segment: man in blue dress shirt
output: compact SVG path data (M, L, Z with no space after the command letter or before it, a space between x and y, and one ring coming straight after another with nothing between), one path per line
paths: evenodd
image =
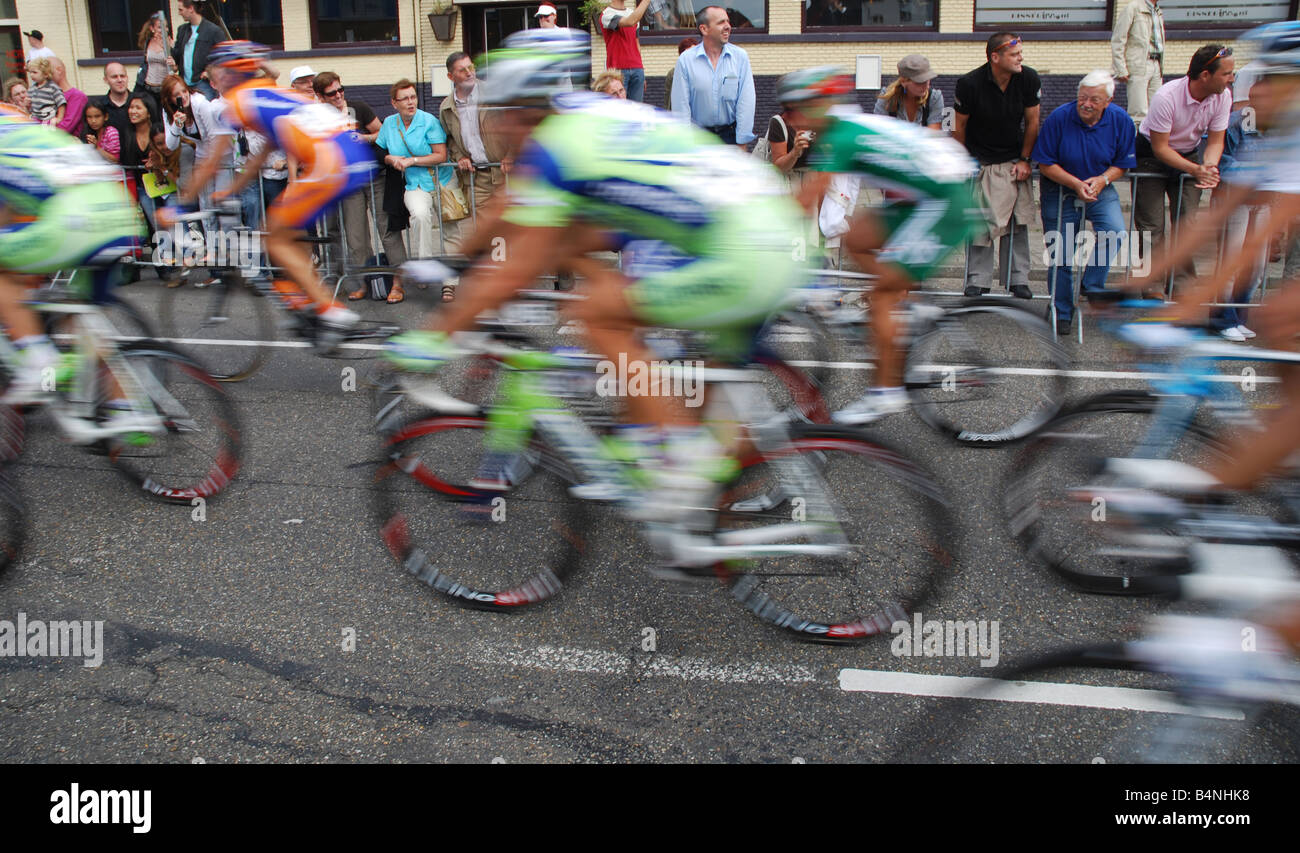
M727 143L747 147L756 137L753 131L756 99L753 77L747 52L730 44L731 25L725 10L717 6L707 6L696 15L702 43L681 53L675 66L672 93L673 112L689 118L694 124L710 131Z

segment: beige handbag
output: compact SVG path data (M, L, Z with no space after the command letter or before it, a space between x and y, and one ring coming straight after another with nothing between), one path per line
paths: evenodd
M441 222L454 222L468 217L470 213L467 200L457 179L451 183L440 185L440 198ZM415 156L405 137L400 118L397 126L404 145L407 149L409 156ZM440 167L434 165L435 170Z

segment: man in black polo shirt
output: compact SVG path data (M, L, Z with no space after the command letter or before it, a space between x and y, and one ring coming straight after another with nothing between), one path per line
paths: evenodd
M1041 88L1038 73L1024 64L1020 37L1004 32L993 34L986 46L987 63L958 79L955 92L955 136L980 163L979 181L988 215L988 230L976 236L967 247L967 272L964 295L976 296L991 290L994 261L993 240L999 239L1004 277L1010 256L1010 291L1019 298L1032 298L1028 283L1029 256L1028 225L1035 215L1030 176L1030 157L1038 135Z

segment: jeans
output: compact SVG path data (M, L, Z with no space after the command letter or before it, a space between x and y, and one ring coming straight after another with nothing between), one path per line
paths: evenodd
M1264 209L1240 208L1232 213L1225 226L1222 253L1225 260L1231 259L1241 249L1248 231L1269 228L1268 210ZM1254 267L1244 273L1242 277L1228 284L1221 294L1222 302L1250 302L1257 288L1262 284L1268 261L1269 247L1265 245ZM1214 309L1209 319L1209 326L1218 332L1244 324L1247 309L1231 307Z
M645 73L643 67L634 69L620 69L623 76L628 101L644 102Z
M1087 245L1078 241L1078 235L1084 233L1083 220L1092 223L1095 235L1081 283L1083 293L1103 291L1110 266L1115 261L1127 262L1129 247L1119 196L1114 186L1105 187L1095 202L1085 203L1082 218L1076 203L1079 197L1052 182L1043 179L1040 190L1041 214L1047 251L1049 286L1055 274L1055 302L1058 319L1068 321L1072 318L1074 303L1073 264L1078 247ZM1063 197L1064 201L1058 218L1058 205Z

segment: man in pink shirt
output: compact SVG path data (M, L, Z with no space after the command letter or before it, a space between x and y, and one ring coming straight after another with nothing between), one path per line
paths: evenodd
M622 70L628 100L644 102L644 69L636 33L639 25L649 5L651 0L639 0L634 10L627 10L626 0L612 0L600 16L600 30L606 46L606 68Z
M1164 236L1165 198L1169 199L1172 223L1193 215L1199 206L1202 190L1215 188L1219 180L1218 168L1231 109L1234 61L1231 47L1214 44L1198 49L1191 60L1187 75L1163 85L1153 97L1137 137L1138 172L1159 172L1165 177L1137 180L1134 219L1136 229L1158 241ZM1180 283L1195 275L1194 263L1178 270L1176 281ZM1206 130L1209 136L1203 155L1197 149Z
M53 81L62 91L66 101L66 107L64 119L56 126L78 139L82 139L84 128L84 114L88 99L87 95L69 84L65 64L58 58L50 59L51 67L51 77Z

